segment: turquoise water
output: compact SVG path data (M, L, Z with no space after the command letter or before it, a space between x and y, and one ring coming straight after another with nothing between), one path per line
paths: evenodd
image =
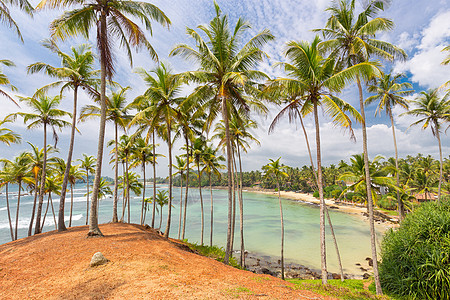
M320 269L319 218L319 208L315 205L282 199L285 225L285 258L287 262L299 263L314 269ZM244 227L245 249L251 252L276 257L280 255L280 221L278 200L276 196L248 192L244 192ZM330 214L332 219L341 253L345 273L362 274L354 264L359 262L364 266L366 257L370 256L369 224L357 216L330 210ZM225 247L227 226L227 190L213 190L214 204L214 227L213 244ZM191 242L200 242L201 228L201 215L199 195L197 189L191 188L189 192L186 231L186 238ZM85 225L86 209L85 185L81 184L74 189L74 205L72 226ZM26 237L33 202L33 196L29 195L21 197L21 201L19 217L19 238ZM10 238L6 207L5 194L3 190L0 196L0 243L9 242ZM170 236L176 238L178 234L180 188L174 188L173 193L172 223ZM210 227L210 197L209 188L203 189L205 221L204 243L209 245ZM112 215L112 196L99 202L99 223L105 223L111 221ZM331 236L328 230L327 245L328 263L329 271L337 273L338 267L335 252ZM131 223L139 223L141 204L140 197L131 197ZM11 208L13 223L15 219L17 192L12 192L9 198ZM50 208L45 223L44 231L50 231L55 229ZM239 212L237 207L235 250L240 248L239 225ZM70 205L70 192L66 200L66 220L68 220ZM164 207L162 215L163 219L162 227L164 231L168 207ZM55 194L54 206L57 213L59 205L59 198ZM146 224L151 223L151 211L147 211ZM153 194L152 188L148 187L146 193L147 197ZM160 214L156 214L155 225L159 226ZM122 211L120 197L119 204L119 219ZM167 190L166 186L160 186L159 189Z

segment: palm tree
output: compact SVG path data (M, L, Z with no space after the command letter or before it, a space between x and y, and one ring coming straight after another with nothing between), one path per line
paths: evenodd
M403 97L413 93L412 86L409 82L402 82L404 83L397 82L405 75L401 74L394 75L388 74L381 74L381 77L375 79L373 83L369 84L368 91L376 94L366 99L366 105L379 100L376 114L384 110L389 117L391 122L392 131L394 143L395 157L395 167L398 171L398 152L392 111L395 106L400 106L405 109L409 108L408 101ZM400 196L400 192L397 190L398 208L398 213L400 221L405 217L405 211ZM397 170L396 175L396 179L397 187L400 187L399 173Z
M204 165L204 171L208 174L210 190L210 245L212 248L213 242L213 217L214 213L213 204L212 182L211 178L213 174L220 180L221 176L220 170L225 167L219 163L226 160L224 157L218 154L218 148L214 148L211 144L205 148L204 153L203 161ZM242 261L241 264L242 267Z
M145 142L145 139L139 136L139 137L131 139L135 141L133 143L132 154L131 152L133 163L132 161L131 167L141 166L143 173L143 184L142 203L140 220L140 224L143 225L144 219L143 220L144 210L145 197L146 181L146 164L153 162L153 149L152 145Z
M9 146L12 144L10 143L16 143L16 144L21 142L21 138L20 135L7 128L3 127L4 123L12 122L12 120L5 118L4 120L0 121L0 142L1 142Z
M339 57L341 64L346 67L353 66L362 62L368 62L371 56L375 56L390 60L397 58L405 59L406 55L403 50L387 42L375 39L376 34L382 32L387 31L392 29L394 25L392 21L388 19L379 17L375 17L379 12L384 10L385 0L369 0L361 13L356 16L355 7L355 0L341 0L336 2L326 10L331 14L326 24L324 29L318 29L328 40L324 41L320 46L322 51L326 52L330 52L332 56ZM371 236L372 258L374 262L373 266L376 289L378 295L382 294L381 285L379 279L377 257L375 239L375 232L373 218L373 203L371 197L370 184L368 184L369 217ZM366 181L370 180L369 164L367 146L367 138L364 107L363 92L359 75L356 79L358 88L362 121L363 147L365 165Z
M86 196L87 194L86 201L86 225L88 225L89 205L89 173L94 173L95 171L94 167L95 163L95 159L93 155L89 156L85 154L83 154L83 158L78 160L80 163L80 168L84 170L84 174L86 175L86 190L87 188Z
M44 139L43 143L44 153L40 185L39 200L36 219L35 234L40 233L41 226L40 221L44 195L46 173L47 161L47 126L51 126L53 133L53 137L56 143L58 139L56 128L68 127L72 124L60 118L67 116L71 116L71 114L65 111L58 109L61 101L61 96L49 97L43 94L39 94L36 98L31 97L25 98L21 98L20 101L24 102L32 109L33 113L28 113L20 112L13 114L14 118L18 116L23 117L24 123L29 123L26 129L33 129L43 126L44 132Z
M18 89L14 86L13 86L8 78L2 71L2 69L0 69L0 86L4 85L11 89L11 90L15 91ZM5 97L14 103L18 106L19 106L15 100L6 92L4 90L0 89L0 95L4 96ZM0 65L5 65L3 66L12 67L16 65L13 62L9 60L3 59L4 60L0 60ZM2 16L2 11L1 6L2 2L0 0L0 21Z
M12 172L12 162L8 160L4 159L1 160L3 167L0 172L0 187L6 186L5 187L6 205L11 237L12 241L14 241L14 232L12 223L11 218L11 214L9 202L9 184L13 183Z
M115 0L108 0L104 1L94 0L78 2L80 7L74 8L72 3L60 0L43 0L37 6L38 10L46 7L59 8L69 7L73 10L64 12L62 16L52 21L50 28L52 38L64 40L69 37L81 35L88 39L91 27L96 27L97 37L97 48L100 54L101 75L100 98L101 108L96 172L94 180L91 207L89 236L103 236L98 226L97 203L101 173L104 143L106 116L106 78L112 79L114 71L114 56L111 49L115 39L120 39L120 45L126 49L128 57L132 63L131 46L136 48L145 47L153 59L157 58L156 53L146 38L144 32L131 20L127 16L135 17L145 24L146 30L151 30L151 19L163 25L169 25L170 21L164 13L154 5L146 2Z
M118 222L117 206L118 200L118 165L119 161L118 156L119 155L118 146L119 137L118 134L119 127L126 131L127 126L130 119L128 112L130 108L126 103L126 93L131 87L124 87L126 88L121 88L117 91L113 91L110 96L106 100L106 120L114 123L114 142L115 164L114 168L115 174L114 179L113 210L113 215L112 222ZM101 116L101 108L94 105L86 105L81 110L80 121L84 121L88 119Z
M71 227L72 222L73 202L73 187L78 179L83 179L83 174L81 170L78 169L80 169L80 165L72 165L70 169L68 180L70 184L71 202L70 212L69 223L69 227Z
M94 55L91 50L89 45L83 44L77 47L71 47L71 54L63 53L58 47L54 41L46 40L42 45L57 55L61 60L61 67L55 67L46 63L40 62L32 64L27 67L28 73L36 73L41 72L58 80L39 89L36 93L44 93L51 88L57 87L61 87L60 93L62 94L67 89L73 89L73 108L72 115L71 134L68 152L67 162L60 196L60 203L58 219L58 230L62 231L66 230L64 219L64 211L66 191L68 183L68 179L71 166L75 135L77 112L78 92L80 88L88 92L93 97L98 97L98 93L95 88L98 84L96 77L100 71L93 70L94 59Z
M124 191L123 195L125 200L123 204L122 211L122 215L120 219L121 223L124 219L124 215L128 204L128 222L130 222L130 195L129 172L129 168L130 156L133 150L132 140L130 136L126 135L122 135L119 139L119 143L117 145L117 152L116 149L112 150L117 153L118 151L120 154L120 158L124 159L123 160L124 166L124 174L122 182L122 186ZM108 143L108 146L112 144L113 140ZM117 207L117 203L115 206Z
M176 160L176 164L173 167L178 171L174 173L174 176L178 175L179 173L180 177L180 209L179 222L178 235L178 239L180 239L181 234L183 209L183 178L185 177L185 173L184 172L186 168L187 164L186 165L186 160L179 156L175 156Z
M55 229L56 231L57 229L57 224L55 212L52 199L52 193L56 193L58 196L60 193L61 189L61 182L62 182L60 178L57 178L60 176L54 176L52 173L52 176L47 176L46 181L45 193L48 194L48 198L46 210L42 221L41 231L41 233L45 224L45 219L50 205L51 205L52 213L54 221Z
M178 96L180 88L183 83L179 76L174 75L170 67L160 63L157 67L149 72L139 68L137 71L146 83L148 87L143 96L148 99L150 105L146 108L136 114L131 124L138 123L144 119L149 119L145 116L152 113L150 128L155 129L162 121L165 122L165 137L168 147L169 170L168 211L166 229L164 235L167 239L170 233L171 219L172 197L172 149L173 143L171 135L175 124L178 113L177 108L181 100Z
M275 84L286 85L297 91L303 91L302 96L295 99L294 101L304 101L303 106L313 112L315 124L316 138L317 174L317 182L319 190L320 208L320 226L322 283L327 284L327 278L325 236L325 205L323 195L323 181L321 157L320 130L318 116L318 105L324 106L325 112L332 117L334 123L349 130L353 139L354 137L351 127L352 123L347 113L351 115L358 120L362 120L360 114L351 106L341 99L337 98L334 94L342 90L348 82L358 76L369 76L379 70L370 63L362 63L342 70L339 63L332 56L325 58L320 55L318 45L320 40L317 36L312 43L292 41L288 42L285 54L290 63L280 63L289 77L287 78L276 78Z
M0 22L4 23L5 24L12 29L13 29L21 41L23 42L23 38L20 31L18 26L12 17L11 18L10 12L6 4L8 4L19 7L20 9L24 11L30 15L32 15L33 11L34 11L33 7L28 1L24 0L0 0Z
M216 16L207 26L203 25L198 26L199 30L204 32L207 40L203 39L200 33L193 29L187 27L187 34L194 39L197 49L184 44L176 46L171 52L171 56L180 55L199 64L200 68L196 71L185 73L186 80L200 84L190 97L207 107L209 111L208 124L212 122L220 112L226 128L226 141L228 184L228 219L227 240L224 261L227 265L231 254L232 212L233 195L232 178L232 154L231 139L229 129L229 111L240 111L248 114L250 102L257 103L252 96L259 92L256 87L257 80L268 79L268 75L252 69L267 56L261 49L267 42L273 39L272 35L267 29L250 38L242 47L240 43L250 27L249 23L239 18L233 30L229 28L228 16L222 14L218 4L214 2Z
M280 195L280 179L283 177L288 177L288 175L285 171L287 166L280 164L281 157L276 160L269 159L271 162L261 168L265 171L265 177L271 176L275 178L277 185L279 205L280 210L281 228L281 277L284 281L284 227L283 216L282 205Z
M18 224L19 212L20 204L21 192L23 188L22 184L33 184L33 179L29 175L29 156L27 152L22 152L16 157L14 159L11 163L11 168L9 169L11 177L12 182L16 183L18 186L18 194L16 214L15 223L15 229L14 240L17 240L18 236Z
M439 147L440 167L438 193L438 201L440 201L441 195L441 189L443 178L443 171L442 167L443 163L442 158L442 151L440 133L443 125L442 123L450 121L450 101L447 96L447 95L442 98L438 97L437 90L431 90L427 91L422 91L418 97L410 103L417 108L415 108L401 115L412 115L420 118L419 120L410 125L411 126L417 125L423 123L422 128L424 130L430 126L433 135L437 138Z
M169 191L159 190L158 191L156 195L156 198L152 199L160 208L159 212L160 216L160 219L159 230L161 229L162 221L162 212L163 206L167 205L169 202L169 197L167 196L168 192Z
M204 229L204 213L203 200L201 186L202 176L202 172L200 168L200 164L203 163L204 151L205 151L206 143L203 137L199 137L194 140L192 146L192 151L191 149L193 160L197 168L198 188L200 197L201 211L201 244L203 247Z

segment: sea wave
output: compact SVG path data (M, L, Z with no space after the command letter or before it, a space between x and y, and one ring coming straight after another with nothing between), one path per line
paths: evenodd
M18 226L19 229L24 229L28 228L31 220L30 218L23 218L19 217ZM54 222L52 214L48 214L45 220L45 224L44 227L47 226L54 226ZM83 218L83 214L77 214L72 216L72 221L77 221L82 219ZM7 222L0 222L0 229L9 229L9 223ZM70 217L71 216L65 216L65 221L69 221ZM13 226L14 228L15 224L15 220L12 220Z

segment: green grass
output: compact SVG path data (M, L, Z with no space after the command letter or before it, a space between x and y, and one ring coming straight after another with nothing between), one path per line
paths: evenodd
M363 287L368 284L371 280L366 280L348 279L343 282L340 280L328 280L328 285L324 287L321 283L321 280L309 280L289 279L288 281L295 284L297 289L302 289L307 290L326 296L337 297L335 298L342 299L355 300L362 299L372 299L387 300L392 298L385 296L376 296L375 292L375 288L373 283L369 285L368 290Z
M238 287L230 289L225 290L225 293L229 296L233 298L239 298L243 295L242 294L246 295L250 295L254 294L252 291L247 288L242 286L238 286Z
M189 248L199 253L200 255L212 258L218 261L223 262L224 260L225 252L223 248L217 246L213 246L199 245L195 243L190 243L186 240L183 240ZM236 268L241 269L243 269L242 268L234 257L231 257L229 261L229 265Z

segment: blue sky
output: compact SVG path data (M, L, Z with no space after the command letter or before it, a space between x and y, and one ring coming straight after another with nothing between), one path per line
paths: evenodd
M439 65L446 55L440 51L443 47L450 44L450 6L448 0L423 0L417 1L393 0L391 6L381 15L394 20L395 29L378 37L402 47L408 54L408 61L386 65L385 70L405 73L417 92L438 86L450 79L450 66ZM218 1L223 12L229 14L232 26L240 16L249 21L252 26L250 33L255 34L267 27L277 39L264 48L271 58L260 64L260 69L274 77L283 73L271 66L276 62L284 60L282 53L286 42L290 40L312 40L315 34L310 30L323 27L328 16L325 10L332 2L328 0L239 0ZM0 58L13 60L17 67L2 69L19 90L16 94L30 96L38 88L52 81L42 74L26 75L26 66L37 61L58 65L60 60L40 45L40 41L49 37L48 25L50 21L60 15L63 11L40 11L32 18L12 8L12 14L21 29L25 42L21 43L9 28L0 23ZM169 31L156 24L150 41L163 61L169 62L177 73L197 67L179 58L168 58L168 53L177 43L193 43L185 34L185 28L208 23L214 15L213 0L188 1L184 0L166 1L159 0L152 2L162 9L173 22ZM279 109L270 105L270 112L265 116L254 116L260 127L254 131L262 146L253 145L244 159L244 170L258 169L271 158L282 157L283 163L293 166L301 166L309 162L303 135L297 125L282 121L273 134L267 135L268 126ZM396 130L400 157L420 153L438 156L437 142L429 130L423 132L419 127L407 129L414 119L410 117L398 117L403 111L395 109ZM321 116L322 153L325 164L336 163L342 159L348 160L351 155L362 152L360 128L355 129L357 139L356 143L350 141L346 133L336 128ZM367 108L368 123L369 151L371 158L376 155L393 156L392 130L387 117L374 117L374 105ZM139 77L133 73L124 51L116 48L116 73L114 80L125 86L129 85L132 89L128 94L130 101L146 89ZM81 157L82 153L96 155L98 131L98 119L78 125L81 134L76 137L75 159ZM23 135L23 139L42 147L42 130L27 131L20 120L8 127ZM10 159L21 151L29 149L25 142L20 145L2 146L2 157ZM154 68L155 63L143 52L134 54L134 67ZM359 108L356 86L350 86L339 96ZM65 158L69 137L69 129L59 133L60 155ZM0 119L18 108L5 99L1 99ZM66 52L70 46L86 42L80 38L59 45ZM313 137L314 130L312 118L308 116L305 121L309 136ZM167 175L167 161L162 159L159 165L159 175ZM66 110L71 110L71 94L66 94L62 106ZM443 141L444 156L449 156L450 144L445 135ZM113 138L113 126L107 124L107 140ZM112 170L108 164L104 164L103 174L112 176ZM91 102L85 95L81 95L81 106ZM161 142L158 152L167 153L166 145Z

